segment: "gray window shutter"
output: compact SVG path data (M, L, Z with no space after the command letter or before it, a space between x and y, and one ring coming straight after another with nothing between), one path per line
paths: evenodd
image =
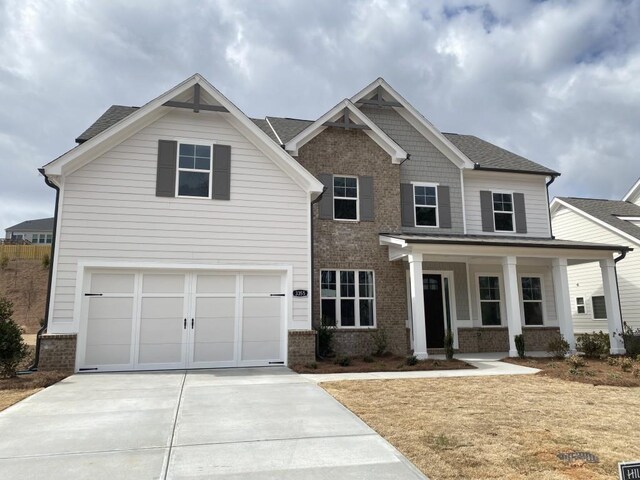
M439 227L449 229L451 228L451 215L450 194L450 190L449 186L438 186L437 189L438 214L439 220Z
M415 227L414 204L414 192L412 184L401 184L401 220L402 226L409 227Z
M494 232L493 203L492 191L480 191L480 206L481 210L482 230L485 232Z
M319 219L333 219L333 175L324 173L318 174L318 178L325 188L324 192L319 202Z
M214 145L213 152L213 172L212 199L217 200L230 200L231 153L231 147L227 145Z
M373 177L369 176L360 176L359 179L359 193L358 191L359 199L360 221L374 221L374 200L373 181Z
M514 193L513 196L514 211L515 217L515 225L517 233L527 233L527 229L526 212L524 194L522 193Z
M175 197L176 183L177 146L177 141L159 140L158 143L157 169L156 176L156 196L163 197Z

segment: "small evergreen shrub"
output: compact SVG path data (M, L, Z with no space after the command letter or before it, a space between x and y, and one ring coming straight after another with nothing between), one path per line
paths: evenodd
M29 353L29 349L22 337L22 329L12 320L13 306L11 302L3 298L0 298L0 376L7 378L15 377L19 365L25 359Z
M9 262L9 258L4 252L0 257L0 270L6 270L7 266L8 267Z
M566 361L574 368L576 369L582 367L584 367L586 364L585 360L580 356L578 355L571 355Z
M630 372L633 368L633 362L631 358L628 358L624 357L620 359L619 364L622 371L626 372Z
M368 363L373 363L375 361L373 357L369 355L365 355L363 358L363 362Z
M598 358L602 355L607 355L610 350L610 342L609 335L601 331L597 332L588 333L577 335L576 340L576 344L577 350L583 353L588 358Z
M608 365L611 366L617 366L618 364L618 359L615 357L608 357L607 360Z
M444 346L446 359L449 360L453 359L454 355L454 348L453 346L454 342L454 338L452 333L449 329L449 331L447 331L444 337Z
M617 334L622 337L627 355L634 357L640 355L640 327L635 330L625 322L624 327L622 334Z
M548 345L547 351L555 357L555 358L560 359L564 358L570 351L570 347L569 343L565 340L563 335L560 335L550 341Z
M339 366L345 367L349 366L351 364L351 360L350 357L346 356L341 356L336 359L336 364L341 365Z
M327 357L333 354L333 339L334 335L335 327L327 325L321 324L316 327L317 337L317 353L318 357L323 358Z
M318 368L318 366L316 362L310 362L306 364L305 363L305 368L311 369L315 369L314 370Z
M523 334L519 334L514 337L516 349L517 349L519 359L520 358L525 358L525 345L524 336Z
M418 362L418 360L416 356L414 355L409 355L411 356L407 356L405 360L406 365L411 366L413 366L417 364Z
M383 327L379 327L379 328L371 333L371 338L374 346L373 351L373 356L382 356L387 352L388 348L388 340L386 331Z
M49 267L50 263L50 258L49 254L45 254L42 258L41 263L43 268L46 269Z

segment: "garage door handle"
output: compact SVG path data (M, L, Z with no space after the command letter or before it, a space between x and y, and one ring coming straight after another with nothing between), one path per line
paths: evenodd
M88 297L101 296L104 294L100 293L85 293L84 295Z
M191 327L193 330L194 326L194 318L192 318L191 321Z
M185 317L184 320L183 328L186 329L187 325L185 324L187 324L187 320Z
M283 297L286 295L283 293L279 293L281 294L270 294L270 296L275 297Z

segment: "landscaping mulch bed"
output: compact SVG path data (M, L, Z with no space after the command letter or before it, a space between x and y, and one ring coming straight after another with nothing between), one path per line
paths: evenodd
M339 365L336 358L326 359L317 361L312 364L292 366L292 369L299 373L323 374L330 373L351 373L374 372L407 371L443 370L460 369L471 369L476 368L467 363L456 359L450 360L438 360L430 359L418 361L415 365L408 365L405 357L393 355L383 355L385 356L367 357L350 357L350 364L346 366Z
M502 361L519 365L540 369L541 371L538 375L569 381L590 384L596 386L640 387L640 362L636 360L631 360L632 364L628 371L624 371L620 363L624 357L612 357L616 363L611 365L609 359L590 359L584 358L585 365L576 367L567 359L543 358L506 358Z

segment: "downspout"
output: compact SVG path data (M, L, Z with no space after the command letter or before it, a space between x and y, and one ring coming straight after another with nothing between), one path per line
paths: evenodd
M552 227L551 214L550 210L549 195L549 186L555 181L556 177L552 175L550 180L546 183L546 188L547 204L550 234L550 239L554 239Z
M624 327L625 323L623 319L621 302L620 298L620 294L618 280L617 267L617 263L625 258L627 254L627 250L623 250L618 257L614 259L614 271L616 283L616 288L619 306L620 319L621 323L621 332L624 333Z
M327 189L325 185L321 194L315 199L311 201L310 208L310 241L311 251L310 260L311 264L310 266L312 278L311 286L311 291L309 297L311 304L312 318L311 320L312 330L314 326L313 323L313 305L314 283L316 280L315 270L314 265L315 265L314 244L314 225L313 206L320 201ZM319 350L319 340L317 335L315 335L316 343L315 341L316 353L315 351L317 357Z
M51 251L50 255L49 272L46 302L46 308L43 326L38 330L37 334L35 350L35 356L33 365L29 367L28 371L37 371L40 357L41 335L47 329L50 312L51 296L52 292L51 291L53 276L53 270L56 247L56 242L57 226L59 202L60 191L59 187L49 180L43 168L37 169L43 176L47 185L56 191L56 198L55 203L52 236Z

